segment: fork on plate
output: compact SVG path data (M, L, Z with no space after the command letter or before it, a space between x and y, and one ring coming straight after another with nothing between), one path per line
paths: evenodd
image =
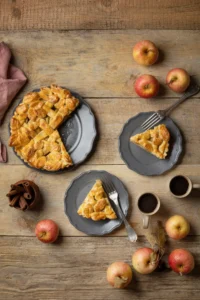
M126 230L128 235L128 239L132 242L136 242L138 237L136 233L132 227L130 225L126 219L126 218L120 206L118 198L119 198L119 196L112 182L108 177L107 175L102 175L101 177L104 188L109 197L114 203L117 209L118 213L120 217L123 221L125 225Z
M172 110L176 108L176 107L187 99L193 96L199 92L200 90L200 85L199 87L196 83L192 82L189 87L183 95L181 96L179 100L164 110L159 110L151 115L146 121L142 123L141 127L145 130L147 130L154 126L161 121L167 116L171 113Z

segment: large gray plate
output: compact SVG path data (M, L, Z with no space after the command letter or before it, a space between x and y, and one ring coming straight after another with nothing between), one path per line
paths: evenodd
M80 176L74 179L66 192L64 200L64 206L65 212L73 226L80 231L84 232L88 235L92 235L101 236L109 233L121 225L122 221L118 218L114 220L107 220L95 221L88 219L82 217L77 214L77 211L81 203L82 203L97 179L101 179L103 174L107 175L113 183L116 189L119 194L119 199L120 205L125 215L127 215L128 210L129 206L129 199L127 191L123 184L118 178L111 174L105 171L90 171L80 175Z
M165 124L169 131L171 136L170 141L170 148L166 160L161 160L129 141L131 136L143 131L140 125L154 112L143 112L145 113L140 113L127 121L123 128L119 138L119 150L122 158L129 168L134 171L142 175L150 176L151 175L159 175L167 171L173 167L177 162L179 158L182 151L182 137L179 129L175 123L169 118L166 118L160 122Z
M96 122L95 117L90 107L87 103L80 95L76 93L71 91L72 94L80 100L80 105L75 111L58 129L64 144L73 161L73 167L67 168L57 171L52 171L42 170L34 168L36 170L45 173L61 173L66 171L70 171L72 170L86 160L90 154L94 146L95 140L97 136ZM14 152L27 167L33 168L26 163L19 157L15 151ZM35 89L34 91L39 91L39 89ZM18 102L17 106L20 104ZM10 125L9 128L10 131Z

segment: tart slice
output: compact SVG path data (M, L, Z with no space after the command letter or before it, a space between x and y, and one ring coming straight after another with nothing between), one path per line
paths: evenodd
M130 141L139 146L148 152L154 155L158 158L161 159L165 159L167 155L169 147L170 134L167 128L164 124L162 124L157 126L152 129L146 131L135 135L130 138Z
M110 203L108 198L102 185L102 181L101 180L97 180L83 202L80 206L77 212L80 215L86 218L91 219L94 221L97 221L106 219L116 219L117 217Z
M15 147L16 153L26 162L31 166L36 167L34 168L50 171L57 171L61 169L67 168L73 165L72 159L65 148L60 136L57 130L52 130L52 133L48 135L43 130L31 140L27 145L20 148Z

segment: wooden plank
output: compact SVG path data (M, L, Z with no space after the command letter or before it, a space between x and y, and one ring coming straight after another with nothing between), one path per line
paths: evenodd
M160 272L157 271L149 275L141 275L133 271L133 281L128 289L122 290L114 289L106 282L106 269L113 261L125 261L131 264L131 257L133 252L139 247L149 246L147 242L142 237L137 244L132 244L124 238L64 238L56 244L48 245L42 244L34 238L22 237L1 237L0 242L0 255L1 275L0 279L1 297L5 300L10 300L14 298L17 300L31 300L39 299L60 300L65 299L76 300L80 298L86 300L102 299L115 300L143 299L150 300L154 299L165 300L170 299L185 300L189 298L193 300L199 300L200 287L198 283L200 259L200 237L190 237L179 242L174 241L169 244L167 249L167 253L178 247L185 248L191 251L195 257L196 267L190 275L180 276L173 272L168 270Z
M199 31L168 31L131 30L127 31L89 31L61 32L0 32L0 39L6 42L12 49L16 64L22 68L28 77L29 81L24 90L24 93L41 86L53 83L70 88L84 97L137 97L132 87L137 76L146 73L152 74L156 76L162 85L160 97L168 97L177 98L179 96L166 87L165 80L168 71L173 68L178 67L185 68L190 74L195 76L200 82L200 67L199 52L200 46ZM132 55L132 49L135 43L144 39L150 39L155 42L161 50L161 61L153 66L149 68L137 65L133 60Z
M9 1L5 0L1 0L0 5L0 25L2 29L9 30L24 30L41 29L50 30L59 29L63 30L78 29L123 29L134 28L143 29L147 28L156 29L200 29L200 21L199 16L200 6L199 1L193 0L183 0L155 1L125 0L112 1L110 0L100 0L96 1L84 0L80 1L68 0L61 0L57 1L49 0L35 0L34 3L30 0L15 0Z
M111 99L103 98L105 99L98 98L96 99L86 99L91 106L97 118L99 133L99 140L96 147L93 152L93 154L86 163L90 165L107 164L124 164L120 156L118 149L118 138L125 123L128 119L142 111L151 111L165 108L176 100L172 99L159 99L158 101L150 100L146 100L135 98L130 98L126 99L120 98ZM184 141L184 154L181 162L184 164L200 164L200 158L199 154L200 142L198 129L199 127L200 103L199 99L193 98L184 103L178 109L173 112L171 116L183 133ZM3 141L6 145L9 138L9 134L8 125L12 115L13 108L11 108L3 124L0 129L1 130L0 135ZM8 147L9 164L22 164L19 158L13 152L12 148Z
M8 124L11 117L13 108L21 97L27 92L42 85L48 85L53 82L68 87L86 97L105 97L105 99L87 99L97 116L100 129L100 140L96 151L89 163L94 164L123 164L118 152L118 136L124 123L132 116L138 112L159 109L173 103L178 96L168 90L156 100L148 100L138 99L133 91L133 83L137 75L141 74L146 71L157 74L163 83L166 71L176 63L180 66L184 67L199 78L200 63L198 50L200 43L198 38L199 32L187 31L183 32L171 31L148 31L137 31L125 31L107 32L103 31L93 32L60 32L4 33L0 33L0 38L8 43L13 50L16 64L22 67L29 78L29 82L11 108L3 125L0 129L0 135L6 145L8 138ZM199 95L196 100L192 99L187 102L172 115L184 133L186 142L186 153L183 160L183 164L194 164L200 162L200 158L198 154L199 144L198 133ZM133 62L131 54L131 47L137 40L145 38L145 36L151 36L163 49L167 48L165 60L160 64L148 69L136 66ZM13 155L12 149L9 149L9 164L20 164L18 158ZM107 97L121 97L111 100ZM125 96L133 98L127 99L120 99ZM84 70L84 74L80 75L80 70ZM73 51L75 44L77 51ZM51 43L51 48L49 51L49 43Z
M63 201L65 192L72 180L83 172L90 170L92 166L83 166L73 172L65 173L57 175L49 174L45 174L33 171L24 166L9 166L1 166L0 179L0 189L1 193L0 198L0 235L34 236L34 229L37 222L42 219L51 218L57 222L61 230L61 236L80 236L84 235L73 227L64 213L64 206ZM179 166L172 171L162 176L156 177L145 177L137 174L129 169L125 166L110 166L103 165L92 167L93 170L105 170L119 177L124 183L129 193L130 201L129 219L138 234L144 234L142 227L142 218L137 207L137 199L143 192L155 192L160 197L162 205L160 211L152 219L152 225L159 219L164 221L173 214L181 214L186 217L191 224L191 234L200 235L199 219L200 207L200 202L199 200L200 192L193 193L188 199L179 200L170 195L168 188L168 183L171 177L177 174L184 174L190 177L195 183L200 182L200 166L195 166L183 165ZM34 180L39 186L43 196L43 200L38 208L34 211L21 212L8 206L6 195L9 191L10 185L22 179L27 179ZM125 237L126 233L123 226L112 234ZM76 201L76 199L71 199L71 201Z

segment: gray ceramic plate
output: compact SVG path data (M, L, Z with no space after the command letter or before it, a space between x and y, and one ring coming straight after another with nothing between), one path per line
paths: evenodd
M86 101L82 99L80 95L74 92L70 92L80 100L80 105L76 110L58 129L64 144L73 161L73 165L72 167L57 171L51 171L41 170L34 168L34 169L44 173L61 173L66 171L70 171L72 170L88 158L94 146L95 140L97 136L96 122L95 117L89 106ZM15 151L14 152L27 167L33 168L26 163L19 157ZM37 89L33 91L40 91ZM10 125L9 128L10 131Z
M97 179L100 179L103 174L107 175L113 183L116 189L119 194L119 200L121 208L126 216L128 211L129 205L129 199L127 191L122 182L118 178L111 174L105 171L90 171L80 175L80 176L74 179L66 192L64 200L64 206L65 212L69 219L72 225L77 229L89 235L101 236L109 233L121 225L122 221L118 218L114 220L107 220L95 221L88 219L82 217L77 214L77 211L80 205L84 200L87 195Z
M140 125L154 112L143 112L145 113L140 113L127 121L123 128L119 138L119 150L122 158L128 167L132 170L142 175L150 176L151 175L159 175L167 171L173 167L177 162L179 158L182 151L182 137L179 129L175 123L169 118L166 118L160 122L165 124L169 131L171 136L170 141L170 148L166 160L161 160L157 158L151 154L147 152L138 146L130 142L130 138L131 136L143 131Z

